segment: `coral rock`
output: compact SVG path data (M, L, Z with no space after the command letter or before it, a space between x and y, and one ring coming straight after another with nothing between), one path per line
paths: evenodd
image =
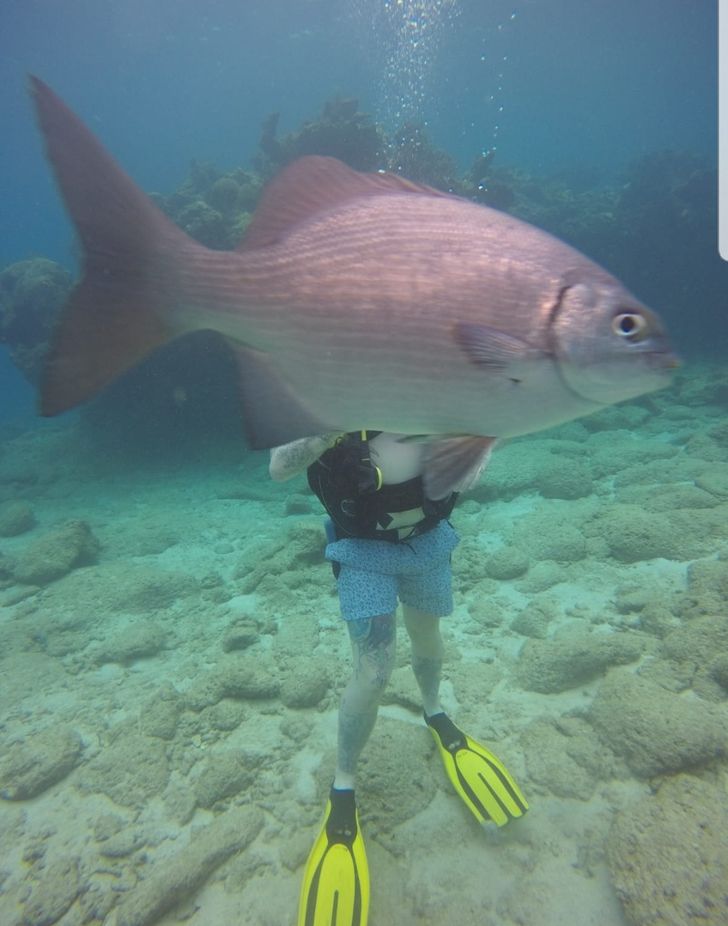
M77 520L68 522L63 526L44 535L35 541L18 556L14 572L15 579L20 583L34 585L45 585L68 573L75 567L95 562L101 545L84 521Z
M521 649L516 674L523 689L547 693L555 693L575 687L594 678L610 666L632 662L638 659L644 651L646 644L643 638L635 634L601 634L582 632L552 640L528 639Z
M30 736L22 743L8 745L4 750L5 756L0 769L0 796L8 800L23 800L35 797L67 776L79 763L82 750L82 741L76 732L66 728L53 728Z
M612 827L607 844L607 857L612 879L630 923L636 926L722 926L728 921L728 896L726 877L728 870L728 846L725 835L728 830L728 814L724 793L713 785L687 774L663 782L656 795L645 795L635 804L619 812Z
M723 706L679 695L624 669L613 671L602 684L590 709L590 719L613 751L624 758L635 775L643 777L682 771L703 765L728 752L728 710Z
M9 502L0 509L0 536L7 537L16 536L26 532L35 526L36 520L32 510L26 502L17 501L15 502Z

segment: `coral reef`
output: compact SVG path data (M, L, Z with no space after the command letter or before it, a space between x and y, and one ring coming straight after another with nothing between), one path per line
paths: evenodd
M639 659L646 647L646 640L635 634L598 634L581 632L568 634L552 640L530 639L524 642L515 671L522 687L527 690L549 693L560 692L587 682L611 666L634 662Z
M15 579L21 583L31 585L45 585L63 576L78 566L95 562L100 548L100 544L87 523L80 520L73 520L58 528L48 532L32 542L18 557L13 572Z
M619 812L610 831L607 847L611 875L630 922L636 926L723 926L728 915L725 882L728 865L728 850L725 838L728 818L723 789L716 784L686 774L682 774L662 782L656 794L644 796Z
M32 384L38 384L50 334L60 309L67 299L71 289L71 278L69 273L57 263L44 258L37 258L11 264L0 271L0 343L7 346L14 364Z
M485 575L491 578L504 580L516 578L526 573L529 567L529 559L517 546L509 545L495 552L485 560L482 567Z
M242 239L258 200L262 187L262 180L257 174L240 168L224 172L210 164L193 161L188 176L179 188L169 196L154 195L155 201L176 223L192 237L206 246L215 249L227 250L235 248Z
M119 464L113 478L75 425L9 433L0 456L0 493L11 529L0 539L0 664L6 680L0 766L0 821L3 830L0 917L4 921L151 922L183 898L174 915L231 920L244 908L250 922L285 922L295 908L301 869L317 828L334 761L336 708L347 673L350 644L340 623L318 506L311 504L302 478L280 487L267 479L265 455L245 454L216 466L190 459L185 466ZM716 905L713 868L700 862L724 826L728 714L725 602L728 592L728 448L723 438L723 367L707 366L682 373L665 400L630 405L498 449L481 485L463 497L452 518L463 540L453 556L456 612L442 624L446 650L442 702L464 728L493 748L520 782L534 812L506 832L483 833L454 796L420 716L421 701L403 632L381 715L361 760L361 813L383 921L395 897L407 923L442 920L457 908L464 924L503 919L526 922L558 921L577 899L575 917L648 926L656 909L666 922L709 922ZM75 566L43 587L19 583L15 565L70 518L90 526L97 561ZM586 494L550 491L558 462L578 476ZM36 524L21 534L11 528L26 521L29 508ZM716 827L704 814L712 803Z
M728 711L724 705L716 705L695 699L685 699L656 683L632 673L626 669L612 671L599 688L589 713L591 721L614 752L623 757L635 775L645 778L683 771L707 765L728 752Z
M7 502L0 507L0 537L7 537L16 536L32 529L36 523L35 515L30 505L24 501L19 500Z
M216 819L196 834L194 839L180 849L171 857L154 865L139 890L127 895L120 907L116 921L117 926L151 926L166 912L179 905L180 901L194 893L220 865L234 854L241 851L254 840L263 826L264 816L259 808L248 806L231 811Z
M170 774L169 764L163 743L157 738L139 734L136 722L121 725L116 729L113 741L106 743L102 749L79 769L76 785L82 793L103 793L114 803L123 807L140 808L165 790Z
M390 170L412 180L432 186L439 189L460 194L466 191L460 180L456 163L450 155L434 146L430 140L424 127L418 123L405 123L394 135L388 144L387 153L387 165Z
M277 170L299 157L314 154L335 157L357 170L372 171L384 166L385 137L382 129L373 122L370 116L359 111L357 99L336 99L326 101L318 119L306 122L298 129L280 138L277 136L279 113L274 113L268 116L263 125L259 146L260 152L254 161L255 168L264 176L268 177Z
M3 759L0 768L0 797L14 801L26 800L37 796L66 777L81 762L82 742L77 732L67 727L56 727L32 735L19 743L5 743L3 747Z
M535 786L543 792L567 798L576 798L587 800L593 795L598 782L623 777L624 769L620 762L604 744L587 721L577 717L567 717L552 719L543 717L533 722L521 733L520 742L524 751L529 775Z

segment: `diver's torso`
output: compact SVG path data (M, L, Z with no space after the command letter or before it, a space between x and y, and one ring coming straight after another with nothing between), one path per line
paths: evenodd
M425 498L421 477L426 445L415 441L400 440L405 435L389 433L354 432L346 435L308 469L309 485L322 502L334 523L338 535L396 541L427 531L450 514L456 498L455 493L437 502Z

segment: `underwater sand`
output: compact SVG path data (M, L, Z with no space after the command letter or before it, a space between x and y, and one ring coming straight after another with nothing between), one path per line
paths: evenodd
M173 924L276 926L295 922L299 883L333 771L337 702L348 672L348 645L329 568L322 560L322 517L302 478L279 487L267 477L267 455L241 453L239 460L196 459L171 467L116 462L89 451L77 424L62 421L5 433L0 449L0 536L0 795L0 922L3 926ZM728 370L707 367L682 373L674 389L501 447L480 486L461 500L452 521L463 539L454 559L456 609L443 624L447 651L442 701L457 721L504 759L530 801L529 814L501 830L478 826L450 788L421 718L403 630L399 663L362 762L358 794L372 882L370 926L459 923L468 926L620 926L626 923L728 923L728 865L724 826L728 820L728 669L725 660L728 567ZM58 560L58 579L43 573L43 563Z

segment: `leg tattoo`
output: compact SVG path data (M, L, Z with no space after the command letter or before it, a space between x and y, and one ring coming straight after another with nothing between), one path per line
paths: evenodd
M367 621L368 628L361 627L361 622L351 622L357 626L350 627L353 657L353 674L343 694L339 710L338 733L338 752L335 788L353 788L357 761L375 723L380 699L391 674L394 665L396 645L396 625L394 615L384 615Z

